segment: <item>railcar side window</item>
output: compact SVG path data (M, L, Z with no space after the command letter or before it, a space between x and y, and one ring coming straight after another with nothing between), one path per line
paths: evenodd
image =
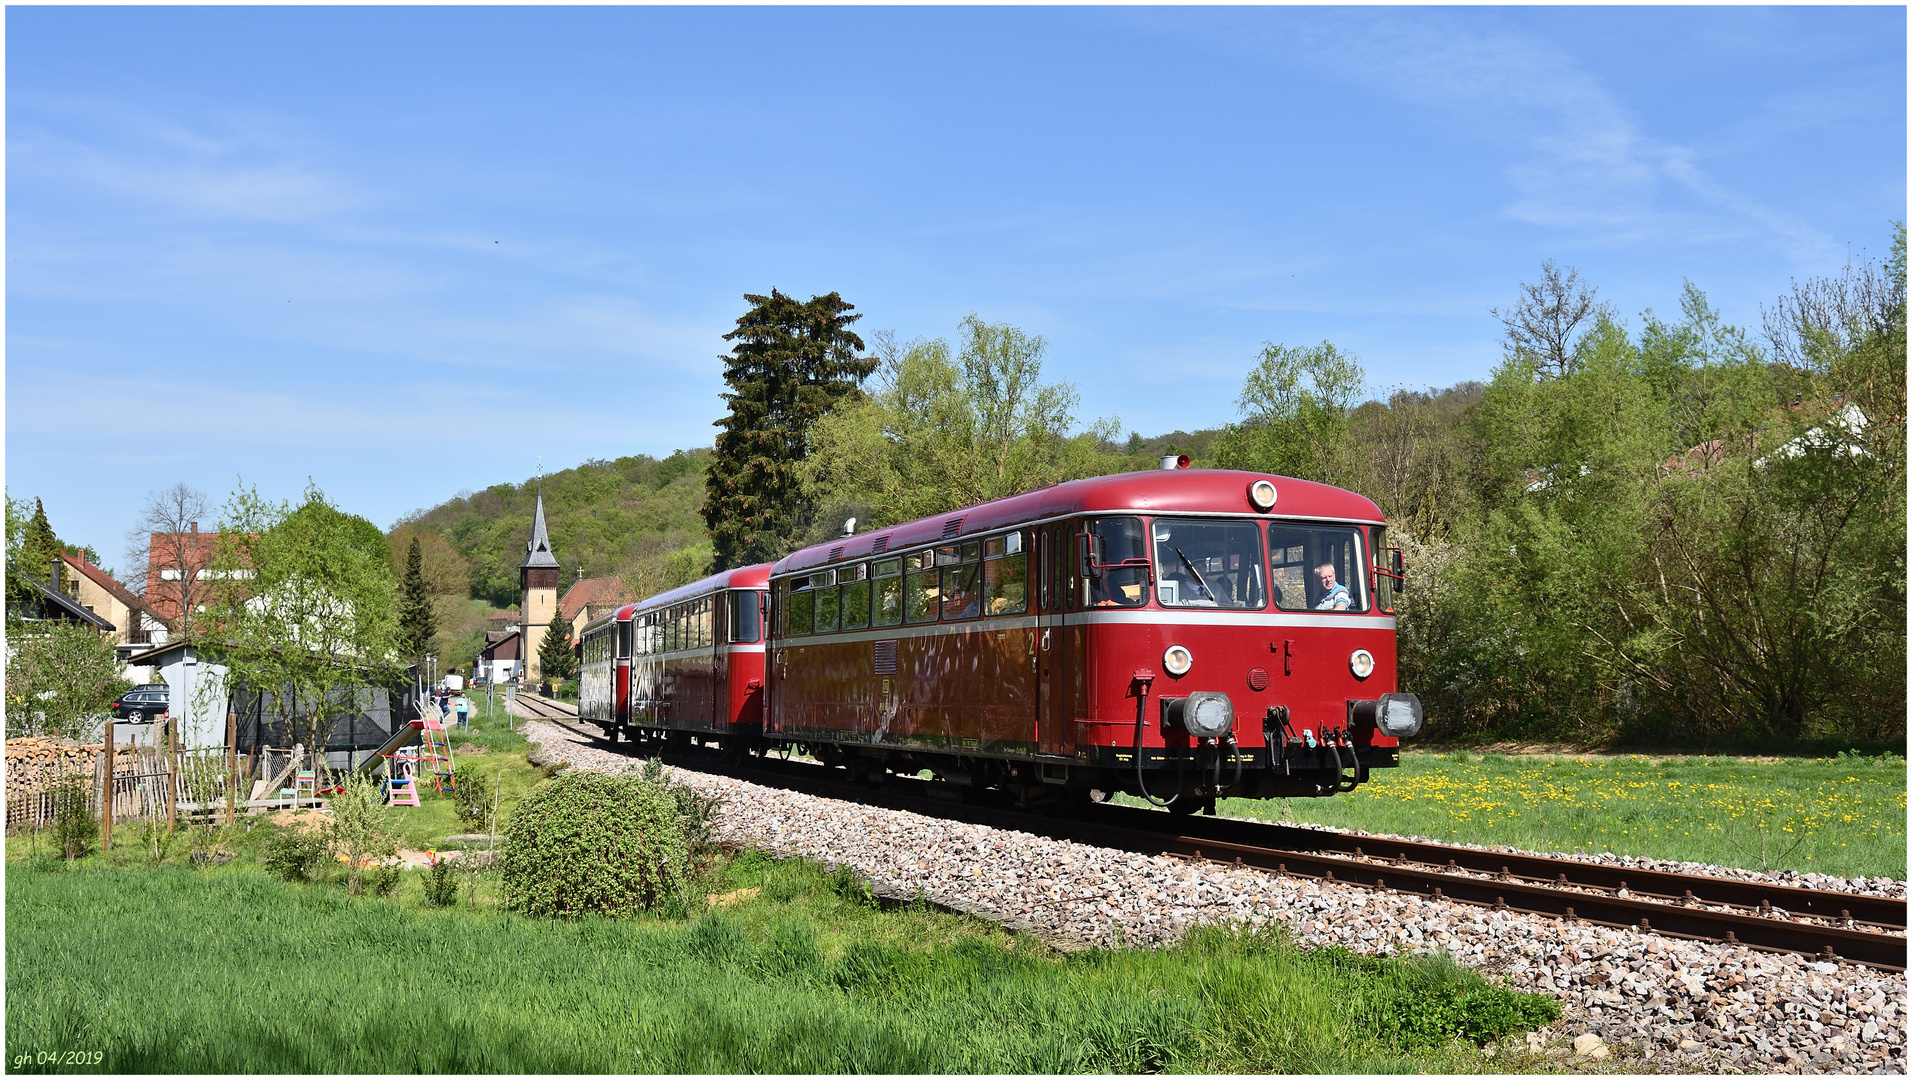
M844 630L856 630L868 627L870 618L870 597L871 587L868 564L859 564L839 570L839 579L845 583L841 585L841 625Z
M616 623L617 629L617 655L621 657L627 657L633 654L633 628L631 623Z
M941 584L939 572L935 567L935 555L933 551L925 551L905 557L905 620L910 623L929 623L937 620L941 604Z
M788 628L787 633L791 636L799 636L813 632L814 597L810 590L808 577L791 581L788 601L785 605Z
M1362 612L1368 610L1369 602L1358 530L1350 527L1285 525L1270 522L1268 534L1272 592L1277 608L1292 611L1314 610Z
M903 619L903 584L901 560L892 558L873 563L874 589L874 625L880 627L898 625Z
M713 599L708 597L697 602L697 638L696 647L708 649L714 642Z
M839 597L835 571L824 571L811 576L811 591L814 596L814 632L823 633L837 630L839 614Z
M1028 602L1028 560L1023 548L1023 533L1013 533L1003 537L991 538L985 541L984 585L985 609L988 615L1018 614L1026 610Z
M1085 605L1091 607L1134 607L1145 603L1149 572L1148 553L1140 520L1135 517L1088 519L1084 524L1084 531L1091 539L1091 545L1080 557Z
M1265 606L1264 572L1261 558L1259 528L1254 522L1158 517L1151 524L1155 558L1157 599L1164 606L1258 609Z
M760 594L753 589L729 592L728 636L730 643L754 643L760 640L761 630Z
M947 620L970 618L975 616L981 611L981 599L979 587L981 546L979 542L971 541L937 549L937 564L943 567L942 588L942 619Z
M1382 611L1394 611L1396 606L1395 589L1395 579L1385 574L1371 572L1368 576L1374 581L1376 606ZM1390 568L1385 526L1376 526L1371 529L1371 560L1374 566Z

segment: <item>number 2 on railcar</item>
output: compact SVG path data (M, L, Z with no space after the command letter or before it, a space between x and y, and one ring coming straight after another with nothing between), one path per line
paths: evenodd
M951 783L1010 789L1024 799L1126 791L1183 811L1212 807L1214 798L1316 796L1353 790L1375 768L1397 766L1399 739L1419 733L1423 711L1417 696L1397 691L1394 598L1403 579L1399 551L1385 547L1385 522L1372 501L1336 487L1264 474L1170 467L1163 470L1082 480L797 551L772 567L768 707L761 735L770 743L800 743L825 761L865 773L932 771Z

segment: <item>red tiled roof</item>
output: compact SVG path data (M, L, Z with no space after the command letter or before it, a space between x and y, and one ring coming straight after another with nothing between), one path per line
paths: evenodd
M567 622L572 622L585 606L606 604L615 605L629 601L624 584L621 579L614 576L577 580L560 600L559 615Z
M62 554L62 558L66 564L127 606L131 611L152 614L146 603L99 567L90 564L83 555ZM135 619L134 631L139 628Z

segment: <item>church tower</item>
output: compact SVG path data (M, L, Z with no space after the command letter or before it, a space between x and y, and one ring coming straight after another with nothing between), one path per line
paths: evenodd
M527 554L520 567L520 636L524 669L528 683L541 679L539 650L558 607L559 564L552 553L547 531L540 479L531 539L527 542Z

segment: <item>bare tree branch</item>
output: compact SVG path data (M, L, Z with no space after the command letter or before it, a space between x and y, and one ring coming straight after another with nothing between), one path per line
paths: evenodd
M1582 283L1576 268L1560 268L1551 258L1542 264L1542 279L1539 284L1520 283L1521 298L1512 309L1493 308L1489 311L1505 325L1508 353L1531 358L1544 376L1561 377L1571 372L1580 362L1586 332L1600 316L1612 316L1611 306L1596 302L1597 289Z

